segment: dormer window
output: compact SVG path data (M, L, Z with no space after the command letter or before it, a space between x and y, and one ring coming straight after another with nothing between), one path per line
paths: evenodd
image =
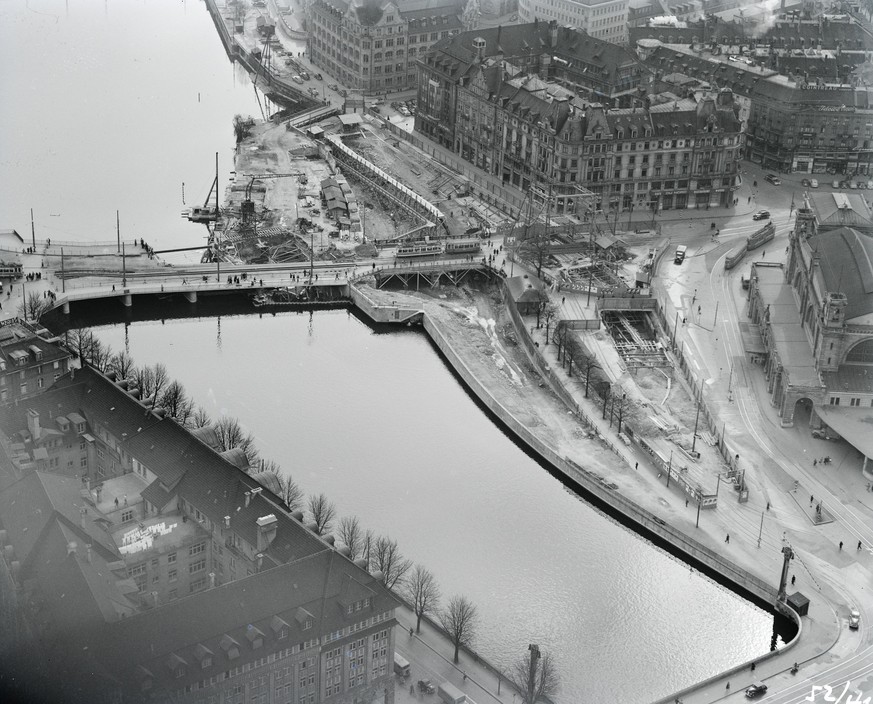
M312 628L313 624L313 620L311 619L305 619L302 628L304 630L308 630Z

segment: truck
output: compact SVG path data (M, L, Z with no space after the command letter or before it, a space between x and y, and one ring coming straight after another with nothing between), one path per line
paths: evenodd
M401 677L408 677L410 673L410 662L396 652L394 654L394 672Z
M674 257L674 263L680 265L681 265L685 258L687 250L687 246L683 245L679 245L676 250Z
M441 701L447 704L465 704L467 700L466 694L461 691L455 686L449 682L442 682L438 688L438 695Z

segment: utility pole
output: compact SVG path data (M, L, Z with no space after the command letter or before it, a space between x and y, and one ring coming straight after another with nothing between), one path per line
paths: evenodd
M692 448L691 452L694 453L695 451L698 426L700 411L700 402L698 399L697 406L695 424L693 436Z
M65 293L65 285L64 264L64 252L62 247L61 249L61 273L62 293Z
M696 528L699 528L699 524L700 508L701 503L700 498L700 494L698 490L697 501L697 507Z
M124 289L127 285L126 278L126 254L125 256L126 248L126 243L122 243L122 255L123 273L123 277L122 284Z
M117 210L116 213L117 237L117 252L120 252L121 248L120 231L120 219L119 210Z
M32 239L32 245L35 253L36 252L35 235L35 230L34 221L33 210L31 207L30 211L31 217Z
M717 317L719 301L717 299L716 304L714 318L713 325L713 329L715 329L717 322Z
M672 462L673 450L671 449L670 459L669 460L668 466L668 470L667 485L666 483L667 488L669 488L672 466Z
M762 511L761 515L761 519L759 531L759 535L757 541L757 547L760 548L761 546L761 542L763 526L764 518L764 512Z

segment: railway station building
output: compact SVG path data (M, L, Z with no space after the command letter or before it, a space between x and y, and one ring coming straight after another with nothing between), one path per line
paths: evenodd
M801 422L809 426L816 437L843 437L864 455L865 472L873 469L867 458L873 458L873 437L868 429L873 421L873 212L860 194L806 193L789 240L788 265L760 262L753 264L750 278L749 317L764 346L764 369L772 404L777 407L784 427Z

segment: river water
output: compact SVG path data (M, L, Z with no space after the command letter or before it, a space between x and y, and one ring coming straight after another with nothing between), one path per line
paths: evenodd
M310 493L326 492L343 515L357 514L365 526L396 538L407 556L426 565L438 576L444 595L465 594L476 603L483 618L475 647L496 663L506 667L533 642L555 654L564 682L558 702L645 702L768 650L773 619L583 503L525 454L471 400L422 334L412 331L378 334L345 311L268 316L238 315L101 327L99 336L117 350L126 346L139 364L161 361L211 415L236 415L255 435L263 455L280 463ZM0 4L0 51L3 99L0 105L0 224L28 237L33 206L38 237L80 242L115 239L115 209L121 210L122 238L144 237L155 249L202 244L204 230L179 218L181 207L203 200L214 175L214 153L220 152L223 183L232 167L232 116L261 114L249 80L230 66L202 2L14 0ZM178 257L196 262L198 253Z

